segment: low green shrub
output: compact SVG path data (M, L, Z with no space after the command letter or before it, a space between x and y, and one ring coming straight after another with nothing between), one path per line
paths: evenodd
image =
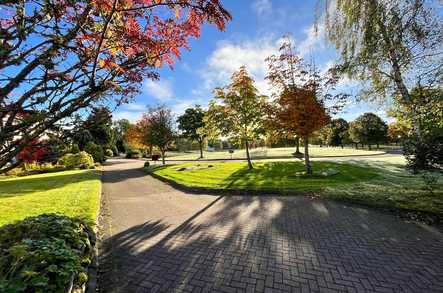
M62 171L66 170L67 169L61 166L54 165L51 163L43 163L33 162L31 163L25 163L21 166L20 166L8 171L8 172L4 175L16 177L15 176L21 177L19 176L26 176L30 175L46 173Z
M35 217L30 217L18 222L0 227L0 292L66 292L73 278L74 289L79 289L87 280L87 268L91 262L95 237L87 225L80 220L57 214L45 214Z
M126 158L131 159L136 159L141 158L141 152L138 150L128 150L126 154Z
M105 149L105 156L110 157L112 157L114 154L112 150L108 148L109 149Z
M70 153L66 154L59 159L58 164L64 166L68 168L81 168L79 167L84 166L87 168L94 166L94 160L92 156L88 153L84 151L82 151L76 154L72 154Z
M80 152L80 149L78 145L77 144L73 144L71 147L70 152L71 153L75 154Z
M150 164L147 160L144 164L144 167L147 168L151 165Z
M92 142L88 142L84 149L84 150L92 156L95 162L103 163L105 160L104 152L102 146L96 144Z
M109 147L112 151L114 156L118 156L119 155L119 151L116 145L112 145Z

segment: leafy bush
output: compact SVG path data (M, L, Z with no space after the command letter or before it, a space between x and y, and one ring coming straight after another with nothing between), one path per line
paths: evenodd
M92 156L95 162L103 163L105 160L104 154L102 146L96 144L92 142L89 142L85 147L85 149L84 150Z
M126 154L126 158L132 159L136 159L141 158L141 152L138 150L128 150Z
M118 156L119 155L119 151L116 145L112 145L109 147L112 151L114 156Z
M144 163L144 167L147 168L151 165L150 164L148 161Z
M86 270L91 262L92 250L95 240L92 231L80 220L54 214L44 214L36 217L30 217L18 222L0 228L0 292L65 292L70 285L71 278L74 277L74 288L80 288L87 280Z
M70 153L66 154L59 159L58 164L61 165L65 166L68 168L79 168L83 166L89 167L94 166L94 160L92 156L86 152L84 151L83 151L76 154L72 154Z
M6 174L8 176L25 176L37 174L47 173L61 171L65 170L65 168L60 166L56 166L51 163L43 163L34 162L30 163L25 163L21 166L8 171Z
M432 170L439 169L443 168L443 136L429 136L422 138L420 142L416 139L412 138L405 142L404 149L404 154L407 160L407 166L415 172L417 172L420 170Z
M77 144L73 144L70 149L70 153L71 153L75 154L80 152L80 149L78 145Z
M114 154L112 150L108 148L109 149L105 149L105 155L109 157L112 157Z

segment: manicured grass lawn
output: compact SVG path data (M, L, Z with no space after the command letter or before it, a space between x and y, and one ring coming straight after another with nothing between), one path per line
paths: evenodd
M424 182L419 175L412 175L404 169L403 165L389 162L369 161L334 162L320 161L314 161L313 166L316 171L330 169L339 170L338 174L326 176L318 174L310 176L300 174L304 169L303 162L255 162L255 170L248 171L246 163L240 162L208 163L189 163L152 168L152 172L162 177L190 187L195 187L227 189L276 190L283 191L304 192L313 191L323 197L361 202L367 204L431 212L443 214L443 192L442 185L437 183L432 195L426 188ZM440 174L439 183L443 179Z
M19 220L44 213L59 213L71 216L77 216L83 218L91 224L95 222L97 208L99 204L100 172L96 170L75 170L19 177L0 179L0 226Z
M310 154L312 157L329 156L344 156L367 155L375 155L385 153L381 150L365 150L350 148L330 147L326 147L310 146ZM251 156L254 158L262 158L285 157L291 158L293 153L295 152L295 147L287 147L285 148L257 148L251 150ZM197 151L185 152L187 153L179 152L168 152L166 155L168 159L179 160L194 160L199 158L199 152ZM230 159L232 155L226 150L222 151L204 152L204 159ZM246 157L245 149L240 150L235 150L232 156L233 159L242 159ZM302 152L303 147L299 148Z
M303 174L304 170L304 165L300 162L278 162L254 163L254 170L247 170L247 164L242 162L221 162L219 163L188 163L176 165L171 165L154 169L154 173L168 179L174 180L178 183L194 187L219 188L226 188L239 189L244 188L258 190L304 191L321 191L325 185L333 186L357 181L361 178L367 179L376 176L375 172L369 169L362 168L354 165L331 162L313 162L315 170L335 169L339 171L339 174L328 176L324 176L317 174L310 176Z

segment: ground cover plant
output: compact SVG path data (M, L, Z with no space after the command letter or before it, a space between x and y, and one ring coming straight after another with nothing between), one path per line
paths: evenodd
M84 285L87 279L87 268L92 258L92 247L95 241L92 233L86 224L79 220L56 214L44 214L36 217L29 217L21 221L6 225L0 228L0 292L69 292L70 288L77 290Z

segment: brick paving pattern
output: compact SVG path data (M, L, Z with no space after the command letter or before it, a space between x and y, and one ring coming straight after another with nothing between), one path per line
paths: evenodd
M104 174L103 238L101 247L99 286L101 292L381 292L443 292L443 234L432 227L405 222L392 216L368 209L304 197L254 197L197 195L181 192L137 170L143 163L122 161L111 161Z

